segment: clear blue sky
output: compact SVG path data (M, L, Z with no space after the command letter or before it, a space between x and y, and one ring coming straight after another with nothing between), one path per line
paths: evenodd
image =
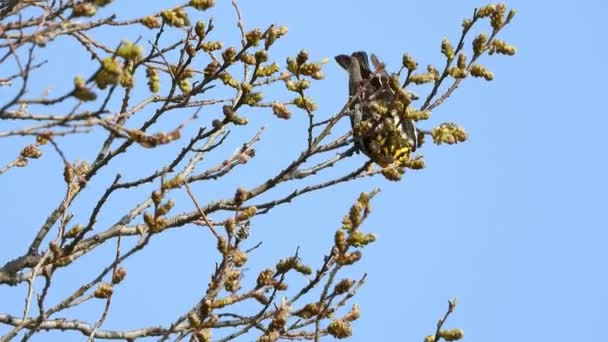
M305 261L318 266L320 253L326 251L342 216L359 192L381 187L382 191L373 201L374 211L364 227L378 234L378 241L364 251L364 259L352 272L353 277L367 271L368 281L355 299L362 309L362 318L354 324L354 341L420 341L433 330L450 297L459 297L459 307L445 326L463 328L466 341L608 341L605 318L608 303L606 198L608 187L603 175L608 174L604 136L608 121L604 106L607 50L604 23L608 5L603 1L507 1L518 13L513 23L501 36L519 49L516 57L492 57L481 60L496 74L493 83L469 79L424 127L443 121L457 121L467 129L471 140L458 146L424 146L427 168L420 172L409 172L400 183L389 183L379 178L363 180L304 197L270 215L253 220L253 238L265 242L252 256L251 269L261 268L271 260L291 254L298 245ZM362 49L378 54L392 69L398 68L403 51L415 55L422 65L442 62L438 47L444 36L456 41L462 19L485 2L469 1L250 1L240 1L248 28L276 23L288 25L290 32L278 45L275 57L279 61L305 47L317 59ZM198 230L182 230L156 242L126 264L130 274L116 292L115 303L104 328L135 328L142 324L165 324L186 310L201 294L210 274L212 245ZM62 183L53 185L48 179L60 180L59 160L54 156L0 176L0 211L3 217L0 263L21 254L35 231L62 194ZM265 114L253 122L270 126L251 170L199 194L227 194L237 185L252 186L260 181L256 165L271 165L270 171L283 166L277 156L296 156L289 139L301 138L305 120L301 112L289 124ZM334 62L325 67L326 80L314 85L312 95L320 105L320 113L334 113L344 103L346 76ZM36 81L61 89L77 73L85 73L94 66L85 60L79 64L60 64ZM218 29L234 37L234 15L227 0L219 0L215 15ZM106 260L113 252L110 247L77 264L73 274L62 274L67 285L72 276L89 278L95 272L86 263ZM116 0L122 18L154 11L161 4ZM24 287L0 290L1 312L8 306L20 314ZM10 159L24 140L0 140L2 165ZM109 208L118 212L142 199L139 195L125 195ZM102 305L90 305L72 312L94 320L101 313ZM35 341L78 341L81 335L43 335ZM86 144L68 147L71 157L86 155ZM125 171L129 176L146 172L145 161ZM47 59L76 58L58 50L50 50ZM105 43L116 44L123 38L137 39L138 32L126 37L106 36ZM233 146L238 146L256 127L239 132ZM73 289L73 284L50 294L55 301ZM93 201L100 190L84 194ZM113 222L111 215L100 222Z

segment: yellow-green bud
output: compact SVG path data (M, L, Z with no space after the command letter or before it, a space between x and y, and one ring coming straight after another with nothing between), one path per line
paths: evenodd
M202 51L209 52L219 50L223 48L223 42L219 41L207 41L202 44L201 47L204 50Z
M247 44L251 46L256 46L260 43L259 42L262 37L263 33L260 29L257 28L253 30L246 33L246 36L245 34Z
M443 330L439 331L439 336L445 340L449 342L450 341L454 341L462 339L464 337L464 333L462 329L453 329L449 330Z
M82 77L78 76L74 79L74 84L75 88L73 92L73 96L82 101L94 101L97 97L95 93L86 87L85 81Z
M418 67L418 63L416 61L412 56L408 54L404 54L402 58L402 62L403 66L409 70L413 71L414 70Z
M493 80L494 76L493 73L483 66L479 64L476 64L471 66L470 70L470 74L475 77L482 77L486 80L489 81Z
M190 0L189 5L193 7L198 10L206 10L209 8L213 7L215 4L215 0Z
M205 28L206 28L205 22L201 20L202 21L198 21L195 26L195 31L196 35L200 38L203 38L206 34Z
M297 64L301 65L307 62L307 61L309 57L307 50L301 50L298 54L296 58L296 60Z
M249 54L245 53L241 55L241 61L249 65L256 65L257 63L255 56L251 54Z
M112 282L113 284L117 284L121 282L125 277L127 273L126 269L122 267L118 268L112 275Z
M159 28L161 27L161 22L159 18L155 16L149 16L142 18L140 21L143 25L150 29Z
M441 51L444 56L446 56L447 59L451 61L455 56L454 48L447 38L442 39L441 47Z
M480 33L473 41L473 50L476 55L479 55L484 52L486 48L486 44L488 40L488 36L484 33Z
M299 97L295 99L294 98L294 103L297 107L311 112L316 110L317 109L317 105L308 97Z
M351 279L343 279L339 282L338 282L334 288L334 294L338 295L341 294L348 292L350 289L355 283L355 281Z
M291 116L291 112L288 107L284 104L279 102L274 102L272 105L273 114L280 118L285 119L289 119Z
M105 283L100 283L96 290L95 289L94 296L96 298L107 298L111 296L113 292L113 287L111 284Z
M117 55L125 59L130 61L137 62L142 59L143 53L143 48L140 46L128 41L124 41L121 45L116 52L116 56Z
M334 337L340 339L346 338L351 336L352 334L352 329L349 322L342 320L334 320L329 324L327 328L327 332Z
M238 249L236 249L232 252L232 256L233 264L237 267L242 267L246 263L248 259L248 255L244 252Z
M81 16L91 17L95 15L97 9L95 5L91 3L87 2L81 2L76 4L75 4L72 11L72 16L77 17L83 17Z
M235 57L237 53L237 51L235 47L228 47L222 54L222 56L225 62L229 64L233 62Z

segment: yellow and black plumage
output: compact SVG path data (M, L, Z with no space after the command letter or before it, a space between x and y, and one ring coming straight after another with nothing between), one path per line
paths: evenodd
M388 74L376 57L372 55L375 71L371 70L367 53L360 50L349 55L341 55L334 57L339 65L346 70L349 75L349 94L353 104L348 108L356 147L380 166L385 167L395 162L404 163L417 146L417 132L414 122L407 117L407 108L412 99L410 94L400 87L397 76Z

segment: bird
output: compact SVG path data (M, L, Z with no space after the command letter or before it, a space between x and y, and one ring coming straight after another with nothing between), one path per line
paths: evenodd
M386 166L394 162L396 156L404 151L415 151L417 144L417 132L414 122L409 119L401 119L394 108L396 95L389 85L390 76L376 56L372 54L371 60L374 65L375 71L371 70L367 53L363 51L356 51L349 55L339 55L334 58L340 66L347 71L349 78L349 96L352 102L348 109L354 138L354 144L357 150L363 153L382 166ZM388 105L391 119L383 118L370 109L370 105L374 100L378 100ZM366 129L362 129L362 123L367 123ZM357 95L356 99L351 98Z
M351 99L358 93L363 80L362 71L368 70L360 66L359 58L355 57L356 52L351 56L342 54L335 57L336 62L344 69L347 71L349 78L348 86L349 100L352 101L348 109L348 114L350 118L354 139L354 144L357 152L362 151L367 154L359 136L356 132L358 127L363 120L367 120L367 115L365 118L363 113L362 104L360 100L361 96L357 99Z
M376 55L372 54L371 59L375 69L375 73L370 70L367 53L360 51L352 53L359 60L359 64L362 69L361 73L364 79L369 79L371 84L374 88L374 91L378 91L382 88L391 89L387 86L390 76L386 70L384 63L380 62ZM410 119L401 120L399 119L396 121L401 123L401 127L409 142L412 153L417 149L417 130L414 121ZM384 99L389 101L391 104L395 99L395 93L390 91L383 94ZM410 95L414 95L411 92Z

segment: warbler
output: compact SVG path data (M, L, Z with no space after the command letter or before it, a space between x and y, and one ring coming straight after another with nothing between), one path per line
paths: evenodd
M372 53L372 62L376 71L371 70L367 53L363 51L357 51L349 55L339 55L334 58L340 66L347 71L349 78L349 97L351 104L348 109L353 131L354 141L357 151L361 151L382 166L387 166L406 153L415 151L417 144L417 132L414 121L400 117L394 107L396 95L389 85L390 77L383 65ZM369 108L372 103L382 103L388 106L387 110L389 115L380 116Z

